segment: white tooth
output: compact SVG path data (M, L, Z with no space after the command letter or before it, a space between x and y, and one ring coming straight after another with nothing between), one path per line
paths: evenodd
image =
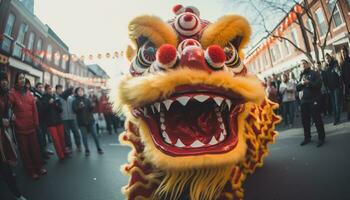
M207 100L209 97L210 96L204 95L197 95L193 98L195 99L199 101L199 102L203 102Z
M155 113L154 107L155 106L151 105L152 113Z
M162 135L165 140L165 142L168 142L166 143L171 144L171 141L169 137L165 131L162 133Z
M220 106L223 100L223 98L221 97L214 97L214 100L218 106Z
M215 137L214 135L209 143L211 145L216 145L218 142Z
M191 147L201 147L205 145L198 140L197 140L191 144Z
M175 145L175 146L180 147L184 147L185 146L180 139L178 139Z
M166 122L165 121L164 117L161 116L160 118L160 122L162 123Z
M145 116L146 114L147 116L147 108L145 106L143 110Z
M154 104L158 112L160 112L160 102L159 104L158 102Z
M228 105L229 111L230 109L232 104L231 100L227 99L225 100L227 105Z
M225 138L222 132L220 135L219 141L223 141Z
M221 116L219 116L218 119L219 122L223 122L223 120Z
M224 130L225 128L223 123L221 123L220 128Z
M169 99L164 101L163 102L163 103L165 106L168 111L170 107L173 102L173 101Z
M189 100L190 98L191 97L183 96L182 97L178 97L177 100L178 101L183 105L185 106Z
M166 129L166 127L162 122L161 127L161 129L164 130Z
M223 130L223 135L226 136L227 134L226 130L224 128Z

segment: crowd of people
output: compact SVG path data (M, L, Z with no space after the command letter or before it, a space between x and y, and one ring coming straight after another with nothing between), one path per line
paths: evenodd
M49 84L36 83L35 87L32 87L30 81L26 79L24 73L18 73L15 78L14 88L10 89L8 78L6 72L0 72L0 174L5 180L15 198L19 200L25 200L18 188L12 168L17 164L17 151L19 152L22 163L28 174L32 179L36 180L48 173L44 166L46 161L55 153L48 149L48 143L52 142L56 152L57 156L60 161L71 155L74 149L71 134L73 134L75 147L77 152L85 151L85 156L90 156L90 150L88 140L88 132L92 135L96 148L98 154L103 154L104 152L100 144L98 135L100 134L102 126L98 122L104 120L109 134L116 134L118 128L124 123L112 112L112 107L108 100L107 91L103 91L99 98L93 92L86 96L84 88L80 87L75 88L71 87L63 91L63 85L56 85L54 89Z
M301 145L309 143L311 139L310 130L311 123L315 124L319 137L319 142L318 146L322 146L325 139L325 134L322 116L334 116L334 125L341 124L341 114L344 109L347 113L347 120L350 120L350 59L348 49L344 46L341 50L341 55L339 60L327 53L325 56L325 60L319 63L313 64L304 59L301 61L302 71L298 79L293 72L285 72L280 77L274 74L270 77L265 78L266 90L269 99L281 105L278 113L283 117L283 121L285 126L293 127L295 115L300 113L302 125L303 125L305 138Z

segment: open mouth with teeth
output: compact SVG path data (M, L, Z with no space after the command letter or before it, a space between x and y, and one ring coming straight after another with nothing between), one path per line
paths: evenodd
M154 143L157 148L166 154L173 156L184 156L208 154L218 154L230 151L237 145L238 139L238 135L237 119L242 110L243 98L239 95L227 90L220 88L216 88L209 86L179 86L171 96L165 99L149 104L138 109L141 117L148 125Z

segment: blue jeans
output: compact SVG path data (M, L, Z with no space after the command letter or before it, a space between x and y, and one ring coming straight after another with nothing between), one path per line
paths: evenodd
M341 106L340 89L337 89L330 91L330 93L332 104L332 108L334 116L334 122L338 122L340 121L341 107Z
M96 129L95 127L95 123L92 124L87 126L79 126L82 136L84 146L85 150L85 151L89 151L88 140L87 135L89 131L93 137L97 150L99 150L101 149L97 135Z
M284 102L282 103L283 111L283 120L286 125L289 123L289 124L293 124L294 122L295 105L295 101L292 101L288 102Z
M72 147L71 134L70 134L72 130L72 132L74 137L75 145L78 147L82 146L81 145L81 139L78 126L76 120L63 120L65 133L65 139L66 147L67 147L71 149Z

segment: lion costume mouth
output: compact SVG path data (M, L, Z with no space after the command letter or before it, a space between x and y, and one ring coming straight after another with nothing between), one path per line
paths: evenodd
M173 156L184 156L206 154L215 154L227 152L235 148L238 140L237 133L237 118L240 113L240 109L244 100L237 94L224 89L211 86L195 85L196 86L187 85L176 87L174 94L169 97L161 101L153 102L138 109L141 116L148 126L152 135L153 141L157 148L166 154Z
M251 102L261 102L264 97L264 91L260 82L253 77L232 77L231 73L221 72L209 73L204 71L188 69L177 69L177 70L137 77L127 77L121 81L119 91L119 98L116 105L127 105L126 111L133 114L134 118L130 118L132 122L140 126L142 140L150 145L146 146L146 152L152 154L151 158L164 161L171 158L192 158L204 159L209 156L225 156L233 154L236 152L244 152L242 133L244 127L243 122L246 111L246 103ZM241 153L236 153L237 159L241 157ZM228 162L224 158L223 163Z

